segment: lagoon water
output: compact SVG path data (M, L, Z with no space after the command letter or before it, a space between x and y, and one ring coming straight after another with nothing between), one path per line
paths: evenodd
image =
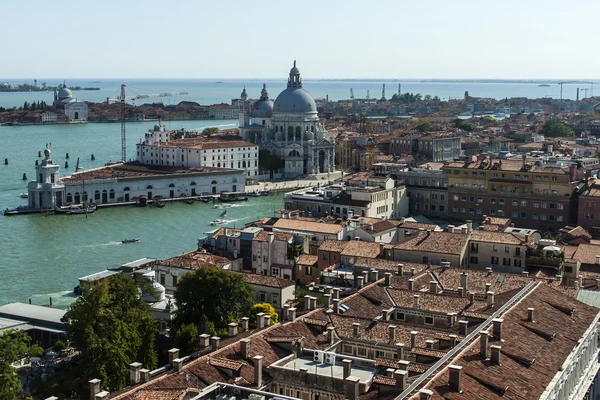
M168 258L194 249L204 232L214 229L208 223L219 216L220 210L214 209L212 204L197 202L192 205L184 204L167 204L163 209L153 208L121 207L100 210L90 215L28 215L8 217L0 215L0 304L15 301L27 302L30 297L34 304L47 304L51 295L55 306L65 307L73 301L72 290L78 283L77 278L109 268L113 268L141 257ZM34 165L38 152L51 142L52 160L59 164L63 175L73 173L78 156L84 168L98 167L111 160L118 160L120 153L120 124L69 125L0 127L0 137L3 144L0 148L0 209L11 208L27 202L18 195L26 190L27 182L22 180L23 173L27 173L30 178L34 176ZM282 206L281 194L266 197L252 198L231 208L227 215L232 224L239 226L265 215L270 215ZM135 158L135 144L155 122L128 123L128 158ZM215 121L168 122L167 128L202 129L207 126L215 125ZM218 121L221 128L237 127L236 121ZM135 237L142 239L139 243L121 244L121 240ZM63 168L67 151L70 155L68 171ZM9 158L9 166L3 165L4 158ZM95 155L97 161L90 161L91 153Z

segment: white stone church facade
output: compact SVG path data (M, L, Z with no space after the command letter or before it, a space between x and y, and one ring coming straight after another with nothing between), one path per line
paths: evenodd
M261 149L267 149L273 154L281 158L284 162L284 177L289 178L294 178L301 175L327 173L333 172L335 167L334 149L335 145L334 139L329 137L319 119L316 104L312 96L303 88L299 70L294 61L294 67L290 70L287 88L281 92L274 102L270 100L265 85L258 101L250 102L245 88L241 95L240 106L240 120L239 124L240 136L245 140L258 144Z

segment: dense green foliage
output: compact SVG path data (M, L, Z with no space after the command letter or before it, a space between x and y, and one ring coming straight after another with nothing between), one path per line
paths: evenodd
M181 355L187 355L193 353L199 349L198 337L198 329L197 324L191 323L181 325L175 334L175 347L181 350L180 351Z
M470 132L474 131L476 127L473 123L469 122L466 120L458 119L458 118L454 120L454 126L457 128L465 130Z
M424 122L417 125L416 125L414 129L422 133L424 133L430 130L431 126L432 125L428 122Z
M0 335L0 400L6 400L21 399L22 387L14 369L11 364L25 357L41 356L44 350L37 345L30 345L31 339L27 333L23 331L7 331Z
M198 330L208 333L211 328L219 335L227 335L227 324L237 320L242 316L247 315L253 305L253 289L246 283L241 275L223 270L208 268L204 268L188 274L179 280L175 296L178 307L172 328L173 332L180 332L185 325L198 324Z
M124 275L116 275L84 288L84 294L76 300L64 317L64 321L67 325L71 341L76 348L81 351L83 382L95 378L101 379L105 388L115 392L127 384L129 363L140 361L145 368L152 369L156 367L157 357L154 347L154 338L157 331L157 322L151 314L150 308L140 297L140 292L134 281Z
M395 93L390 100L392 102L397 102L403 104L410 104L420 102L424 100L427 101L440 101L440 98L437 96L425 95L425 98L419 93L416 94L410 93L399 94Z
M219 133L219 129L215 127L208 127L203 130L202 134L208 137L209 137L215 134Z
M540 133L546 137L574 137L576 133L563 122L556 118L551 118L545 122L540 131Z
M272 325L278 322L278 314L272 305L268 303L256 303L252 308L250 313L249 322L251 325L256 326L256 314L260 313L264 313L271 316L270 323Z

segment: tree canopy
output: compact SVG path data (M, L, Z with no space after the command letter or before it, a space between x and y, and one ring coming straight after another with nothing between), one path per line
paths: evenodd
M540 134L541 134L547 137L574 137L576 133L563 122L556 118L551 118L546 121L540 130Z
M24 331L15 331L9 330L0 335L0 399L5 400L13 400L21 399L22 387L14 369L11 364L25 357L39 356L43 354L43 349L37 345L30 345L31 337Z
M278 314L272 305L268 303L257 303L252 307L251 312L249 319L250 324L256 325L256 314L260 313L264 313L271 316L270 323L272 325L278 322Z
M218 133L219 131L219 129L215 127L208 127L203 130L202 134L208 137L210 137L210 136Z
M178 307L171 331L177 332L183 329L184 325L197 323L199 331L211 328L214 323L214 329L218 335L227 335L227 323L237 321L242 315L247 315L253 304L253 289L246 283L241 275L227 271L210 268L204 268L188 274L178 281L176 292L174 296Z
M466 120L458 119L458 118L454 120L454 126L460 129L462 129L470 132L474 131L476 127L473 123L469 122Z
M129 364L133 362L141 362L144 368L152 369L156 367L157 357L154 347L154 338L157 331L157 322L153 317L149 307L141 298L140 291L132 279L124 275L116 275L83 288L84 294L76 300L62 319L67 325L72 344L81 352L83 369L81 372L84 377L83 383L90 379L97 378L103 380L103 386L114 392L122 388L127 384Z

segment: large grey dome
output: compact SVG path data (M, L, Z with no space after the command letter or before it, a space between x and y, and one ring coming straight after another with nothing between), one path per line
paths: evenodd
M250 116L254 118L271 118L273 113L273 102L270 100L258 100L252 104Z
M317 107L313 98L307 91L300 87L287 87L276 99L274 105L274 112L279 113L317 113Z
M70 98L72 98L72 93L66 86L66 84L64 84L60 89L58 92L58 95L59 99Z

